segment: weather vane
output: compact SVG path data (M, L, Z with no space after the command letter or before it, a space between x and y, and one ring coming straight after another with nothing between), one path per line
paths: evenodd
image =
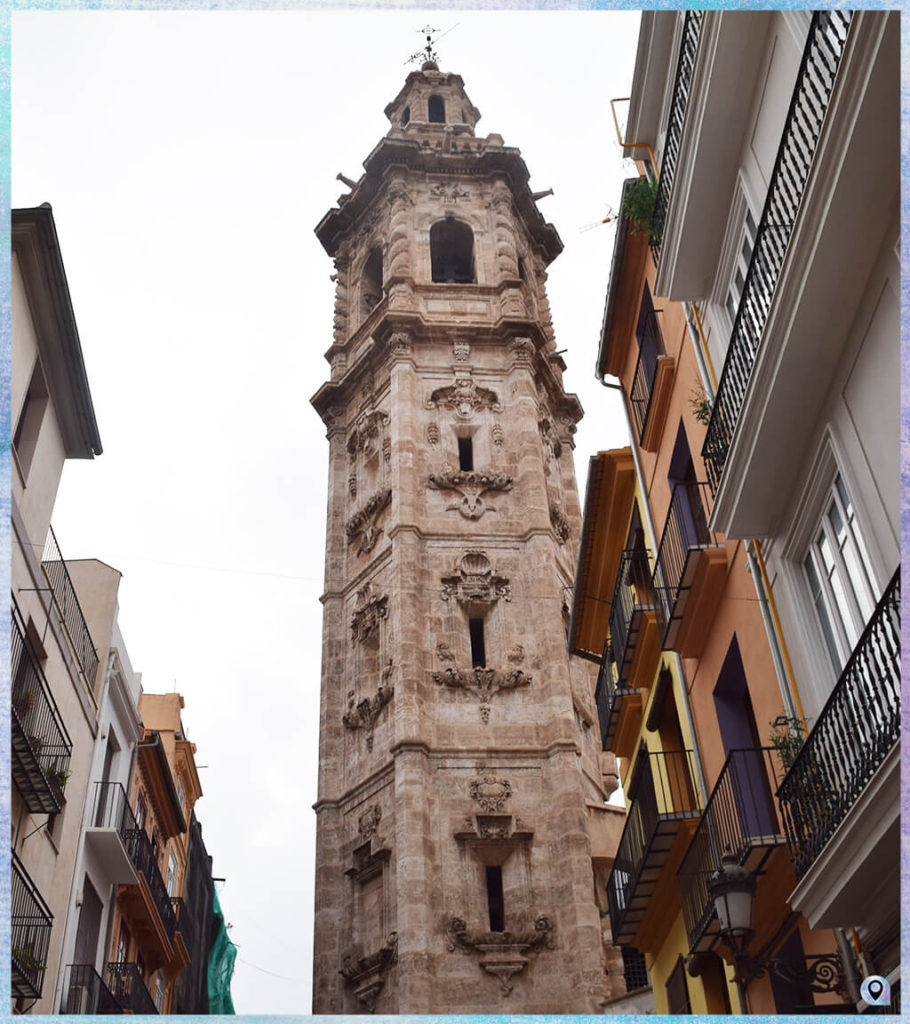
M416 52L409 57L405 63L411 63L419 61L436 63L438 60L438 56L433 48L434 37L438 35L439 30L428 25L418 31L425 36L426 44L424 48Z

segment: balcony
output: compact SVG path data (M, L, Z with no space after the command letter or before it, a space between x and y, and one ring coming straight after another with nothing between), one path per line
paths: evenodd
M718 604L725 581L727 568L726 551L708 527L705 509L706 484L692 481L677 483L673 488L669 510L660 541L652 584L660 598L656 604L664 649L677 651L684 657L695 657L699 655Z
M118 962L107 964L106 976L109 989L124 1012L135 1014L157 1015L159 1012L152 997L145 986L139 966L135 963Z
M118 783L97 782L92 825L86 832L105 832L105 836L98 836L91 841L100 844L104 838L110 870L124 871L123 862L127 857L132 867L127 877L119 880L128 887L120 896L121 903L129 910L131 927L146 949L145 965L152 970L171 960L176 926L175 911L157 863L152 845L143 829L139 827L129 806L122 786ZM116 839L120 852L111 849L112 839Z
M632 770L628 791L629 810L607 887L608 902L614 945L631 945L644 950L653 947L648 934L653 927L669 926L673 920L668 908L676 898L675 871L683 851L701 814L701 804L695 785L691 750L649 753L641 749Z
M721 856L727 848L735 855L739 863L752 873L757 874L774 848L784 845L786 840L780 829L773 798L782 774L776 752L771 748L731 750L705 806L704 813L678 870L684 916L691 953L710 950L718 940L718 924L708 886L709 879L721 866Z
M853 16L851 11L817 11L813 16L767 194L708 429L702 451L712 493L717 492L768 318L807 184ZM803 353L803 365L813 366ZM823 357L831 360L830 350Z
M879 881L897 868L897 820L899 812L899 768L896 748L900 735L900 569L884 593L834 689L779 788L777 795L798 884L793 907L812 904L815 909L809 920L839 920L844 913L855 913L861 921L863 909L843 910L851 900L851 882L856 882L853 901L868 902L873 880ZM813 880L825 891L813 896ZM862 816L853 810L862 805Z
M99 660L66 565L60 552L53 529L49 529L42 560L42 567L51 589L59 618L64 627L77 661L84 674L89 690L93 690Z
M124 1013L122 1008L93 965L83 964L69 964L66 969L60 1013L66 1015L101 1014L118 1015Z
M53 916L16 854L11 851L10 894L10 916L11 990L13 998L37 999L41 996L46 968Z
M68 778L72 744L39 663L28 641L25 628L18 610L14 605L12 611L11 650L11 765L12 777L27 809L34 814L54 814L62 811L65 801L63 791Z
M650 232L649 242L655 263L659 265L662 239L679 155L680 145L704 11L693 10L685 12L680 50L677 65L655 203Z
M651 630L656 621L656 606L652 585L648 552L643 549L625 549L621 555L610 610L610 646L612 658L616 667L617 681L620 687L641 676L650 678L651 659L648 655L656 656L659 649L649 642Z
M595 690L595 699L600 727L602 749L617 752L617 746L624 748L630 736L633 743L642 714L642 697L639 690L630 688L618 682L609 638L605 643Z

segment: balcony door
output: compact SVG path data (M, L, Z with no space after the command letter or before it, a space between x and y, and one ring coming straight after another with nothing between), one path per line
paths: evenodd
M678 519L684 553L690 548L706 543L708 534L706 518L698 490L694 465L684 426L680 421L668 472L668 482L671 493L671 502Z
M74 963L80 965L90 965L95 968L96 963L102 915L102 902L86 874L83 884L83 899L78 922L74 954Z

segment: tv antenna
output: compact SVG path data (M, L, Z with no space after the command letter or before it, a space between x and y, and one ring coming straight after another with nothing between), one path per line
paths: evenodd
M610 223L617 219L616 215L611 206L608 205L606 211L606 216L601 220L586 225L579 228L580 234L594 229L604 224Z

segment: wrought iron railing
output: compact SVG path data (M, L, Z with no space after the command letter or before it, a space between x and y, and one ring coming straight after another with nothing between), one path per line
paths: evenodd
M636 333L639 346L639 357L637 362L630 395L633 418L637 429L639 440L643 440L648 419L659 358L665 351L660 328L654 311L648 296L646 306L644 298Z
M139 966L135 963L117 962L107 964L106 975L108 987L124 1011L136 1014L159 1014L158 1009L144 982Z
M174 911L176 926L176 930L180 932L183 938L183 941L188 950L192 950L195 938L193 916L182 897L171 897L170 901Z
M704 11L690 10L685 13L679 54L664 145L657 191L649 234L649 242L655 263L659 263L662 240L678 158L681 138Z
M99 660L71 579L57 542L53 529L49 526L42 562L42 567L51 588L60 619L64 626L76 657L85 675L89 688L93 689Z
M703 455L712 492L718 488L736 424L744 402L751 371L755 361L820 136L853 15L850 10L827 10L814 13L771 177L703 448Z
M602 750L609 750L615 728L614 714L625 695L638 692L623 685L618 682L609 638L605 641L595 690L595 702L598 713Z
M53 920L53 915L16 854L11 851L10 894L10 926L11 988L13 996L28 999L37 999L41 995L47 963L49 944Z
M610 640L619 685L628 680L641 613L654 607L654 601L648 552L645 548L625 549L621 554L610 610Z
M607 887L608 904L614 940L619 936L659 825L662 820L678 820L695 816L700 812L701 802L694 782L695 774L692 750L651 752L639 751L628 791L629 808Z
M110 782L96 782L95 804L93 810L93 824L99 828L114 828L120 835L129 856L134 865L144 876L154 903L169 940L173 941L176 924L174 908L158 866L153 847L145 832L137 823L121 784Z
M717 545L716 535L708 527L706 508L707 489L704 482L679 482L672 489L670 505L659 545L652 582L655 592L661 594L663 600L656 602L661 617L667 616L661 624L664 631L674 616L674 610L682 589L686 583L686 565L690 550Z
M797 879L804 877L900 737L900 573L898 569L880 600L830 696L777 792Z
M69 964L66 969L60 1013L66 1015L105 1014L118 1015L123 1013L123 1009L94 967L88 964Z
M69 774L72 744L39 663L28 641L26 629L18 609L14 604L11 615L11 732L12 776L24 801L31 813L58 813L64 805L63 793Z
M721 866L721 857L727 849L741 862L753 846L773 846L783 842L773 797L782 776L778 755L771 747L755 749L735 749L730 751L707 802L702 816L678 871L685 922L691 949L695 946L714 914L714 905L708 891L708 880Z

